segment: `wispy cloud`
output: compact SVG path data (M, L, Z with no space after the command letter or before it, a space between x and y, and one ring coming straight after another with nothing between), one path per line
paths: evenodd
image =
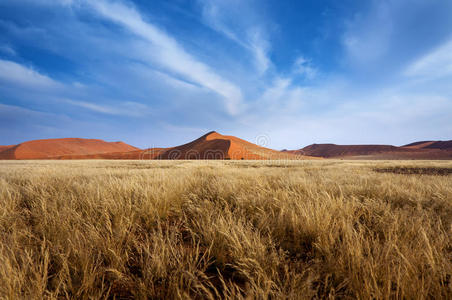
M410 65L408 67L404 73L404 75L411 77L419 78L425 80L432 80L443 77L452 75L452 40L440 46L424 56L423 56Z
M15 89L18 88L30 93L40 92L37 98L42 103L46 101L51 102L60 94L76 94L78 90L88 89L86 87L77 83L73 84L64 84L40 73L32 68L10 61L4 60L0 60L0 87L4 81L4 86ZM139 117L150 114L150 108L144 104L131 101L102 101L110 103L109 105L80 100L62 99L63 103L81 107L99 113L121 116ZM89 98L89 95L84 96Z
M30 67L27 67L12 61L4 60L0 60L0 81L16 84L23 86L30 86L36 88L54 88L60 86L60 84L47 76L41 74Z
M149 115L150 111L149 107L145 105L140 103L127 101L119 103L114 106L112 104L108 105L97 104L95 103L84 101L68 99L62 99L63 102L72 105L84 108L95 112L112 115L123 116L139 117Z
M295 74L299 74L303 76L307 79L312 79L316 77L318 73L318 70L314 67L312 65L311 61L307 59L303 56L299 56L295 61L293 67L293 71Z
M223 97L228 113L235 114L239 111L242 100L242 94L240 88L217 74L204 63L185 51L181 45L172 37L152 24L145 21L142 15L133 7L122 2L113 2L100 0L88 2L100 15L112 21L122 25L133 33L149 42L150 46L148 57L152 59L152 62L158 64L191 80L215 92Z
M253 7L250 7L252 1L245 1L229 0L231 1L219 0L210 1L206 0L198 0L202 7L202 16L206 24L218 32L219 32L245 49L250 52L253 57L255 66L257 70L260 74L266 72L271 65L271 61L269 57L270 45L267 39L266 32L263 25L257 21L257 17L254 15Z

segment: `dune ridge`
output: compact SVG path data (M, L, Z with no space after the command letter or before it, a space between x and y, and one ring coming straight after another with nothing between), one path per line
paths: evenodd
M142 159L189 159L193 160L200 159L262 160L271 159L312 159L335 158L360 159L452 159L452 140L446 141L421 141L408 144L400 147L391 145L347 145L325 144L313 144L297 150L287 150L279 151L260 146L234 136L224 135L212 130L201 137L185 144L173 147L140 149L122 142L108 142L97 139L70 138L38 140L29 141L16 145L0 146L0 159L67 159L129 159L133 160Z
M372 159L452 159L452 141L419 141L402 146L384 145L347 145L325 144L313 144L297 150L290 150L285 152L325 158Z
M36 140L24 142L17 145L8 146L0 148L0 159L54 159L66 155L84 155L104 153L119 152L138 150L137 148L122 142L108 142L98 139L66 138L60 139L50 139Z
M215 131L212 131L189 143L169 149L156 157L160 159L221 159L244 160L282 159L297 159L295 155L287 153L283 153L279 151L263 147L233 136L223 135ZM308 157L301 156L300 158L306 158Z
M224 159L241 160L287 159L319 159L300 155L296 155L289 153L285 153L275 150L259 146L239 138L232 136L223 135L215 131L211 131L197 139L179 146L166 148L151 148L143 150L137 150L125 152L103 153L84 155L64 155L57 158L60 159L158 159L165 160L170 159L174 160L181 159L187 159L191 160L204 159L210 160L215 159L220 160Z

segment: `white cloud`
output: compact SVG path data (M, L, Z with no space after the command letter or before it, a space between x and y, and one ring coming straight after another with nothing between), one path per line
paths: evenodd
M299 56L295 61L293 68L293 73L302 75L307 79L312 79L316 77L317 73L317 69L312 66L311 61L302 56Z
M140 103L134 102L122 102L115 105L117 106L96 104L91 102L83 101L68 99L62 99L63 102L72 105L84 108L95 112L112 115L120 115L125 116L138 117L146 115L150 113L149 108L145 105Z
M5 60L0 60L0 81L16 84L23 86L38 88L54 88L60 86L60 84L52 79L46 76L41 74L33 69L11 61Z
M269 60L268 54L269 44L266 39L263 38L260 30L256 29L248 30L249 44L247 47L254 53L255 63L259 73L264 73L270 67L271 63L270 58Z
M413 63L407 68L404 74L406 76L429 80L438 78L450 75L452 75L452 40L451 40L430 52Z
M122 25L135 34L149 42L150 46L147 54L153 63L157 63L171 71L179 74L194 82L215 92L223 97L228 112L232 114L239 112L242 100L242 94L240 88L218 75L205 64L186 52L176 40L153 25L145 21L141 15L136 9L121 2L112 2L100 0L98 1L90 1L89 4L102 16L112 21Z
M219 32L245 49L253 55L255 67L260 74L265 73L271 65L271 61L268 55L270 48L270 44L267 39L262 25L257 22L255 17L250 17L254 10L246 5L250 2L227 0L198 0L202 7L202 16L207 25L216 31Z

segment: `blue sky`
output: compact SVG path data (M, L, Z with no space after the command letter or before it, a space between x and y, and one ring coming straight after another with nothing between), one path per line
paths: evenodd
M263 139L267 147L297 149L312 143L375 143L400 145L418 140L452 139L452 2L441 0L408 0L342 1L192 0L154 1L136 0L0 0L0 145L14 144L33 139L68 137L99 138L109 141L121 140L139 147L170 146L185 143L211 130L244 138L252 142Z

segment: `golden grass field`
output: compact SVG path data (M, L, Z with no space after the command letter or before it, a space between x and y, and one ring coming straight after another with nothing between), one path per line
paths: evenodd
M452 174L447 174L452 165L451 161L293 161L289 162L251 161L100 161L0 161L0 298L11 299L73 298L200 299L228 298L269 299L351 298L368 299L452 299Z

